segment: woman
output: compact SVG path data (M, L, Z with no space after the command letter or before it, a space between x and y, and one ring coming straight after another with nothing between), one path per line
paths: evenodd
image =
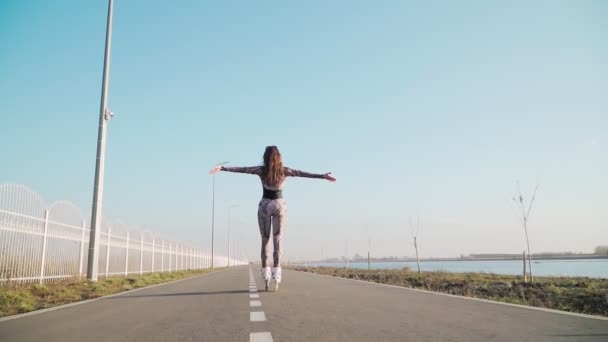
M270 235L272 226L273 243L274 247L273 259L272 278L275 282L275 290L278 289L278 285L281 280L281 268L280 264L281 248L281 237L286 221L286 203L282 196L282 190L286 177L300 177L325 179L331 182L337 181L330 173L320 174L314 174L282 166L282 160L280 152L276 146L268 146L265 150L262 166L248 167L231 167L217 166L209 173L214 174L220 171L254 174L259 176L261 180L263 188L263 195L258 207L258 223L262 239L261 258L262 269L261 270L267 292L271 276L271 270L268 264Z

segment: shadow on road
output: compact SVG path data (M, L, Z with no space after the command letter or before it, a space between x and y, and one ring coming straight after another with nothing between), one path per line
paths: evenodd
M249 290L230 290L226 291L221 291L199 292L191 292L169 293L156 294L142 295L128 295L113 297L105 299L103 300L131 299L129 298L146 298L161 297L184 296L202 296L211 295L234 294L238 294L249 293Z

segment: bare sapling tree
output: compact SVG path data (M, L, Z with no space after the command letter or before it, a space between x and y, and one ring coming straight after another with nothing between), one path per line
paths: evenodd
M371 238L369 232L369 228L366 223L366 227L368 238L368 251L367 255L368 271L372 270L371 269Z
M538 181L535 187L531 197L528 204L522 193L518 181L517 185L518 189L518 194L513 199L518 205L521 211L521 221L524 229L526 240L527 245L528 263L528 269L530 277L530 281L533 281L532 269L531 264L532 255L530 251L530 247L528 231L527 226L529 219L532 207L535 200L536 194L539 186Z
M368 254L367 258L368 264L368 271L372 270L371 269L371 262L370 258L371 254L371 239L372 238L368 237Z
M345 250L345 255L346 269L348 272L349 266L349 243L348 238L345 243L346 243Z
M415 226L413 220L410 216L410 224L411 232L415 249L417 262L418 271L419 277L421 274L420 261L419 257L417 240L418 234L420 227L420 220L418 216L417 221L416 225Z
M527 252L523 251L523 275L524 283L526 284L528 283L526 267L526 253Z

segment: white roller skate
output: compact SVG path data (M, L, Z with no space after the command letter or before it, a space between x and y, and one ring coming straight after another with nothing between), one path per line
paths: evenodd
M274 289L275 293L277 290L278 292L279 284L281 281L281 268L279 267L273 267L272 270L272 278L274 281Z
M271 269L270 267L266 267L261 269L262 278L265 284L265 290L268 291L270 283L271 277Z

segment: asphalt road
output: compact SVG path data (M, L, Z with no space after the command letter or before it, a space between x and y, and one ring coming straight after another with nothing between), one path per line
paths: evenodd
M0 341L47 341L51 342L92 341L329 341L608 341L608 321L571 316L425 293L286 270L279 292L264 292L256 269L252 273L247 265L181 281L24 318L0 322ZM258 282L250 288L253 274Z

